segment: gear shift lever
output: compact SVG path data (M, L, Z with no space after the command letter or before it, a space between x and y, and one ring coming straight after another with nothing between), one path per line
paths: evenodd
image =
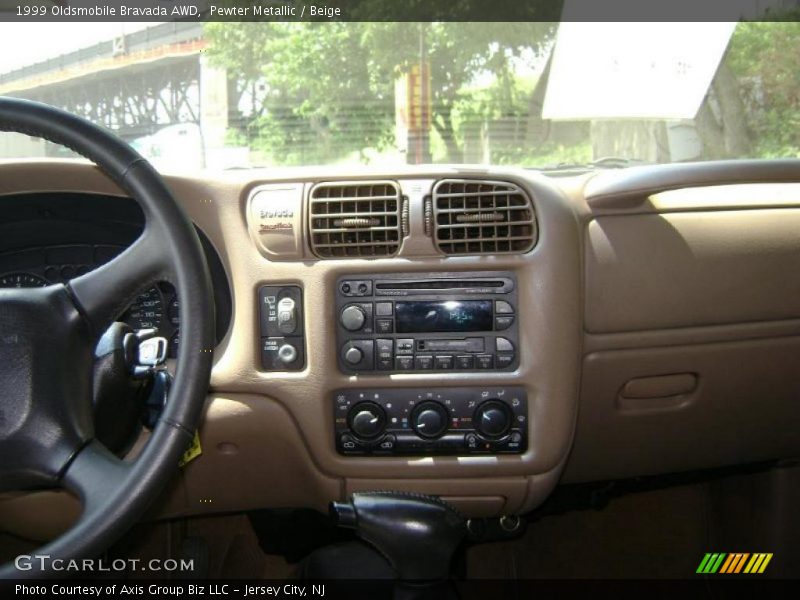
M440 499L419 494L396 492L353 493L350 503L331 503L330 514L339 526L354 529L358 537L375 547L389 562L402 581L439 582L448 579L453 554L467 532L465 520L454 507Z

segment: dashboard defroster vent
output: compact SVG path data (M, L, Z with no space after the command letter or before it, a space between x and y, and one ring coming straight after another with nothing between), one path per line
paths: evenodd
M447 255L522 253L529 251L535 244L537 237L537 225L531 201L521 188L509 182L474 180L442 180L437 183L433 191L433 214L435 243L439 251Z
M391 181L365 181L361 182L341 182L321 183L314 186L310 192L309 223L311 248L315 255L323 259L348 258L367 258L392 256L398 253L402 236L401 217L403 199L398 185Z

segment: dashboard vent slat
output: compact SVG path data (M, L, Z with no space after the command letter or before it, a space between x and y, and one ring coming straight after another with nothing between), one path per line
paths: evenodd
M507 182L472 180L441 180L435 186L433 192L433 224L435 244L439 250L446 255L524 253L534 247L537 237L537 225L532 204L526 193L517 185Z
M309 199L309 225L311 248L315 255L325 259L348 258L373 258L394 256L399 250L402 236L401 215L403 200L398 184L391 181L373 181L369 182L341 182L319 183L312 188Z

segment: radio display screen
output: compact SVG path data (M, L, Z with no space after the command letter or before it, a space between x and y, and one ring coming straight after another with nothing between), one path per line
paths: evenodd
M395 302L396 324L396 332L401 333L454 332L466 332L489 331L493 330L493 309L491 300L468 300L464 301L399 301Z

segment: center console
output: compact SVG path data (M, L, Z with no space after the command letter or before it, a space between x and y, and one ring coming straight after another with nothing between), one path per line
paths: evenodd
M516 280L513 272L463 272L454 274L416 273L341 276L336 281L337 344L339 369L345 374L391 374L407 372L466 372L511 371L519 366ZM399 388L342 390L336 393L334 402L336 447L339 454L400 455L523 453L527 447L527 395L522 387L455 387L433 389Z

